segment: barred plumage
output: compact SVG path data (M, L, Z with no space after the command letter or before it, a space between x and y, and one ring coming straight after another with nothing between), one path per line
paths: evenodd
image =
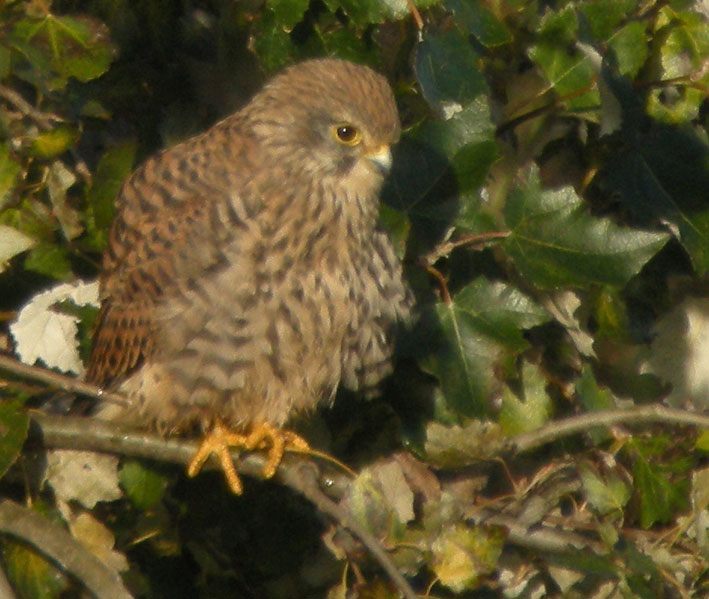
M272 79L245 108L196 137L150 158L127 180L122 189L101 276L102 305L88 371L88 379L120 391L132 399L132 406L115 417L168 432L199 423L206 428L218 420L230 427L243 428L263 424L281 428L295 411L306 410L331 399L340 381L352 389L369 389L390 371L391 333L396 322L407 318L410 301L399 263L387 236L377 228L378 196L390 156L388 147L399 139L400 127L392 92L385 79L366 67L332 58L299 63Z

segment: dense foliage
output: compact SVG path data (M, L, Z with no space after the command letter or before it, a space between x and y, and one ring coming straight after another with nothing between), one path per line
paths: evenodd
M390 78L405 128L384 194L381 218L393 235L419 302L419 322L400 339L398 371L373 401L341 394L335 406L299 424L314 445L344 462L356 473L336 497L376 538L421 597L698 598L709 596L707 437L699 427L709 391L709 121L709 12L701 0L268 0L264 2L227 0L7 0L0 5L0 340L6 352L80 377L96 310L94 284L118 186L145 156L207 127L245 102L268 74L304 57L334 55L371 64ZM49 539L67 530L111 573L118 573L132 597L396 597L398 591L358 541L285 485L248 478L245 496L234 498L214 472L187 481L181 468L161 461L54 450L26 442L33 408L62 413L67 399L10 367L0 389L0 532L0 596L8 583L18 598L79 597L89 583L46 557L52 553L13 525L4 507L18 507ZM661 402L676 409L647 409Z

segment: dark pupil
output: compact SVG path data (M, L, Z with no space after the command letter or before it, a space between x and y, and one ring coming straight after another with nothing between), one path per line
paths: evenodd
M355 128L350 126L342 126L337 129L337 134L339 138L343 141L348 142L353 140L355 136Z

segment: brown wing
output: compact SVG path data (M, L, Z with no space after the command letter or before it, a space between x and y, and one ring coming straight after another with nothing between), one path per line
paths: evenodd
M157 306L192 278L218 266L223 257L218 247L233 234L232 222L236 215L229 211L229 193L238 183L228 169L220 168L225 155L232 158L237 140L223 125L206 134L151 158L126 181L118 199L118 210L111 230L100 280L102 304L98 317L87 372L87 380L106 386L130 373L153 354L155 347L154 313ZM216 143L220 149L213 161L209 158Z

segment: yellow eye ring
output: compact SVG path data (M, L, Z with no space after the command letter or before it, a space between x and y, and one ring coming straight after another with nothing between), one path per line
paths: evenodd
M338 142L348 146L354 146L360 143L362 138L360 130L352 124L346 123L343 123L333 126L332 131L333 135Z

